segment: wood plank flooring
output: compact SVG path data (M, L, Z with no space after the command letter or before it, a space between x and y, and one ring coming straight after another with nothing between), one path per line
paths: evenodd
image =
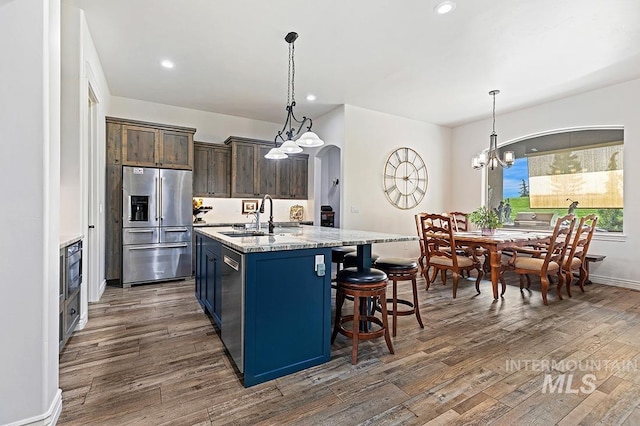
M287 424L316 425L448 425L452 424L543 425L640 424L640 292L595 284L586 287L586 294L573 289L573 298L560 300L550 293L548 307L542 304L538 281L534 281L531 292L521 293L513 280L502 301L492 302L490 283L484 281L478 296L471 281L461 282L456 300L451 297L451 279L444 287L438 279L426 293L423 280L419 282L421 313L426 328L420 330L414 317L399 317L398 336L394 339L395 355L388 354L383 338L361 343L357 366L350 365L351 342L343 336L336 338L329 363L246 389L241 384L214 327L195 299L193 280L120 289L109 286L100 302L90 305L88 326L73 335L60 357L60 386L63 391L63 411L58 425L276 425ZM409 283L400 283L400 295L410 300Z

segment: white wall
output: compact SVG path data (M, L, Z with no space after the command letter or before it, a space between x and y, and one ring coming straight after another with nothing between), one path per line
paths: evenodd
M8 60L0 61L0 124L4 140L0 147L0 179L3 183L0 192L4 208L0 209L0 277L3 293L0 299L0 339L4 350L0 351L0 424L39 422L49 424L56 421L61 409L61 393L58 387L58 276L60 171L59 166L60 132L60 3L52 0L21 0L0 3L0 49Z
M61 130L60 163L60 206L61 210L60 231L61 235L81 235L83 231L82 226L82 188L81 184L82 154L81 116L83 103L80 97L80 84L82 72L82 61L81 12L79 8L69 7L69 0L63 0L61 15L62 22L61 65Z
M634 184L640 177L640 169L634 167L635 159L640 159L640 125L638 101L640 97L640 80L635 80L507 114L499 114L496 118L496 130L499 136L499 143L550 130L589 126L624 125L625 177L624 236L619 238L608 235L594 236L590 251L608 256L605 261L593 265L591 269L592 278L597 282L640 289L640 275L632 264L635 260L634 254L640 252L640 221L634 219L640 216L640 196ZM453 129L453 145L450 165L461 164L451 175L452 198L446 210L472 211L482 203L481 196L483 191L482 172L471 169L471 159L476 153L488 147L491 121L487 119ZM505 92L500 96L510 96Z
M334 212L334 227L340 227L340 214L341 204L340 200L341 160L341 149L334 145L328 145L326 149L322 151L319 155L321 159L320 186L321 188L318 206L327 205L331 206Z
M98 301L106 285L105 274L105 217L104 213L105 187L106 123L105 119L111 100L111 96L104 72L89 30L84 13L81 11L80 20L82 44L82 54L81 58L82 72L79 84L79 96L81 100L80 125L83 140L81 144L82 158L82 229L91 234L87 235L89 244L93 236L97 241L97 253L93 253L90 259L91 263L85 261L83 275L83 310L87 299L92 302ZM89 148L88 144L94 143L89 137L88 109L89 87L93 92L96 98L94 132L95 145ZM95 194L94 199L98 200L97 213L95 218L90 218L88 209L91 192ZM95 181L91 183L89 174L92 169L95 176ZM96 229L88 230L89 221L93 221ZM72 1L64 0L63 7L72 5ZM88 265L95 269L91 274L86 273ZM86 312L82 311L81 323L86 319ZM63 102L62 109L66 107Z
M309 172L310 180L310 187L314 187L313 198L313 209L314 224L320 224L320 206L324 204L328 204L333 206L335 213L335 227L341 227L342 203L343 192L338 186L339 194L332 194L332 200L337 196L338 202L331 203L328 199L328 191L323 180L323 167L329 170L342 180L343 172L342 150L344 145L345 135L345 106L342 105L315 119L313 129L325 143L325 145L314 150L309 150L311 156L314 152L313 173ZM327 202L324 201L324 195L323 191L327 193ZM340 151L334 151L331 146L335 147ZM327 155L330 151L334 154Z
M114 117L196 128L197 130L193 140L214 143L223 143L230 135L271 141L283 125L274 123L243 118L160 104L121 97L113 96L108 114Z
M72 0L62 0L62 42L61 119L60 182L61 187L60 206L61 223L60 230L62 235L70 236L81 235L84 240L83 282L81 289L80 321L78 329L86 324L88 317L88 301L97 301L105 285L104 252L104 197L105 115L110 99L110 93L106 81L83 11L74 6ZM88 102L90 85L97 100L95 119L96 123L95 145L89 148L88 124ZM97 218L91 220L95 228L89 231L89 192L95 194L99 204L96 208L99 212ZM96 171L92 188L89 174L92 169ZM94 158L88 158L91 150L95 152Z
M343 228L412 235L416 235L414 214L422 211L435 212L443 212L448 198L450 167L449 163L442 160L450 157L450 129L432 124L417 121L347 105L345 109L345 139L343 151L343 179L341 183L341 190L343 194L342 224ZM428 170L428 185L427 192L421 203L413 209L401 210L391 205L384 195L382 177L384 165L389 154L398 147L408 147L417 151L424 160ZM373 251L382 256L418 257L419 253L419 245L417 241L408 243L388 243L374 245Z
M238 198L203 198L203 205L212 207L212 210L200 215L207 223L250 223L255 220L254 215L246 215L242 214L242 199ZM301 205L304 209L304 221L313 221L313 217L312 213L308 208L308 204L307 200L298 200L276 199L273 203L273 216L275 222L289 222L290 208L295 205ZM269 216L269 200L265 207L265 214L261 214L261 224L267 223ZM248 197L247 199L255 199L261 202L261 199Z

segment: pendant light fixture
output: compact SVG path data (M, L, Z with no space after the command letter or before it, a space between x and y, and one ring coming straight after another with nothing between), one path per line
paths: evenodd
M514 164L515 158L513 150L504 152L503 160L499 158L497 146L497 135L495 129L495 96L501 92L498 90L493 90L488 93L493 97L493 124L492 133L490 136L490 144L488 152L482 152L472 159L472 167L475 169L480 169L487 166L492 170L498 166L502 166L504 168L509 168Z
M287 158L287 154L290 154L302 152L304 147L316 147L325 144L315 133L311 131L312 125L312 119L304 116L299 120L295 117L294 108L296 104L295 99L295 60L294 56L295 50L294 44L299 35L294 32L290 32L285 36L285 40L289 45L288 70L287 115L283 128L277 134L274 139L274 147L264 157L268 159L282 159ZM297 140L293 141L302 131L305 126L307 131L302 134ZM278 147L278 141L282 141L282 144Z

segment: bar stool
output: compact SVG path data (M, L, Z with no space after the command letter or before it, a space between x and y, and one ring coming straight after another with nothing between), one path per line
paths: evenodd
M345 268L350 267L356 267L357 263L357 253L355 252L351 252L344 255L343 263ZM371 264L374 266L375 263L379 257L379 255L375 254L371 254Z
M336 264L336 275L342 268L344 262L344 258L346 254L357 251L355 247L343 246L338 247L332 247L332 262ZM336 278L332 278L330 282L336 282ZM336 288L336 286L332 284L332 288Z
M336 313L331 341L333 344L338 332L352 339L352 364L357 364L358 348L358 341L366 340L384 336L390 353L394 353L393 346L389 335L386 304L382 303L386 298L387 275L383 271L373 268L361 271L354 267L349 267L340 271L337 276ZM374 304L377 300L381 303L382 320L368 313L366 307L368 297L373 298ZM354 297L353 315L342 316L342 306L346 296ZM342 325L352 320L352 330L348 330ZM379 326L378 330L369 330L369 323L373 323Z
M419 270L416 260L403 258L379 258L376 262L376 267L386 273L389 280L393 281L392 298L385 300L393 305L392 310L387 310L388 314L392 316L392 334L395 338L397 329L396 321L398 316L415 315L420 327L424 329L419 310L419 306L417 292L416 278ZM412 281L413 302L397 298L397 281L408 281ZM410 309L398 310L398 304L410 307ZM376 307L378 311L382 307Z

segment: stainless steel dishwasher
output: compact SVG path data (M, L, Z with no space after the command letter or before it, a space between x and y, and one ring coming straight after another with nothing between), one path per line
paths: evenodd
M244 279L245 275L244 266L244 255L223 245L222 250L222 256L223 260L222 267L221 310L221 338L240 372L244 372L244 296L245 286Z

